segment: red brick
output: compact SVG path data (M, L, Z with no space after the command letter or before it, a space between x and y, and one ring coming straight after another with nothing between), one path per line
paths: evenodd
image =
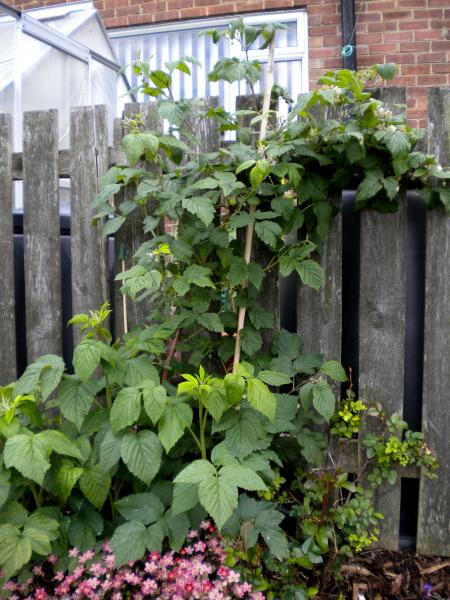
M433 29L442 29L447 26L448 26L448 21L447 21L443 19L434 19L430 20L430 28Z
M449 61L444 63L434 63L431 65L431 69L433 73L450 74L450 65Z
M340 48L342 43L342 39L340 35L335 35L337 36L328 36L323 39L323 46L326 47L338 47ZM318 38L311 38L314 39L320 39Z
M114 18L106 20L105 19L105 23L106 27L111 28L122 27L127 25L128 23L127 17L114 17Z
M421 64L407 64L401 65L401 75L424 74L431 74L431 64L427 63Z
M307 10L308 14L314 15L317 14L323 15L326 14L337 14L337 6L336 2L335 2L331 4L313 5L309 6ZM261 2L260 5L261 7Z
M323 61L323 65L324 69L338 69L343 67L343 61L342 57L338 57L340 58L325 58Z
M393 8L392 7L392 0L379 1L375 0L376 1L365 2L366 9L365 12L382 11L388 11Z
M431 44L431 50L434 51L449 51L450 49L450 39L446 40L438 41L432 41Z
M382 43L378 44L371 44L370 47L372 53L375 54L379 53L396 52L398 49L398 44L392 43Z
M207 8L205 7L191 7L193 8L189 8L179 9L179 18L182 19L192 19L198 17L202 17L207 15Z
M322 58L329 58L336 57L339 53L339 48L316 48L314 52L315 57Z
M168 10L189 8L193 6L193 0L168 0L168 7L167 5Z
M312 48L322 48L324 45L324 38L322 37L310 37L309 40L309 47Z
M292 7L293 5L292 1L290 2L286 0L264 0L264 4L263 8L265 9L280 8L285 8Z
M260 11L261 9L261 4L260 0L241 0L240 2L236 2L236 9L235 7L236 12L255 11Z
M399 21L399 29L402 30L409 30L413 31L424 30L428 29L428 21L426 20L420 20L422 21L415 20L411 20L409 21Z
M382 37L382 33L380 32L370 33L363 33L357 36L357 39L364 43L370 44L375 43L381 43L383 39Z
M427 53L422 53L417 55L417 61L418 63L427 62L445 62L446 60L446 56L445 52L431 52Z
M412 11L409 11L406 10L402 11L387 11L383 13L383 21L399 20L397 21L399 21L403 19L408 19L412 18Z
M362 23L375 22L381 21L381 12L372 12L368 13L365 13L358 16L358 23Z
M407 31L397 31L393 32L387 31L383 33L383 42L406 41L412 41L414 37L413 32Z
M311 26L319 26L322 22L322 16L318 15L310 16L308 14L308 25Z
M139 14L137 15L130 15L127 20L129 25L140 25L147 24L151 22L151 17L147 14Z
M413 54L407 53L409 54L403 54L399 53L393 54L386 53L385 56L386 62L390 62L400 64L413 64L416 62L415 59L415 55Z
M441 76L437 74L435 75L425 75L421 76L418 80L418 83L421 85L431 86L436 85L442 85L442 76Z
M423 7L424 3L424 0L398 0L398 6L401 8L422 7Z
M322 18L322 24L325 25L340 25L341 19L340 21L340 16L336 14L332 14L328 15L323 15Z
M208 6L207 9L207 14L208 16L217 15L221 15L232 14L236 12L236 7L234 3L226 3L228 4L223 4L215 6Z
M367 26L367 30L368 32L372 32L383 31L381 32L390 31L394 31L397 29L397 25L395 22L391 21L390 22L376 23L368 23Z
M443 35L442 34L442 30L429 30L425 31L415 31L414 34L414 39L419 41L422 40L442 40Z
M309 27L308 29L309 35L314 36L321 36L336 35L337 33L337 26L333 26L327 25L328 26L316 27Z
M419 42L406 42L400 43L400 52L426 52L430 50L431 43L428 41L421 41Z
M426 10L414 10L414 17L418 19L425 19L423 18L430 19L441 18L445 15L443 15L443 10L441 9L434 9L430 10L424 9Z
M174 20L178 19L178 12L177 10L173 10L171 11L166 11L156 12L152 14L152 21L156 23L159 22Z
M438 7L444 8L448 8L448 0L428 0L429 7L432 8L436 8L434 7L440 8Z

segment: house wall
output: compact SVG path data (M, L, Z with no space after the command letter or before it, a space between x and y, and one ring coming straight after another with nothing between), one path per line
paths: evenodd
M426 127L426 93L429 86L450 86L450 9L449 0L355 0L357 19L356 33L357 45L357 67L361 68L375 63L394 62L399 66L399 73L392 84L407 86L408 117L412 126ZM341 44L341 14L340 1L326 0L96 0L96 5L102 15L107 28L132 26L184 19L193 19L248 12L288 9L306 7L308 12L309 65L311 85L326 70L342 67ZM14 5L19 8L28 8L59 3L62 0L14 0Z

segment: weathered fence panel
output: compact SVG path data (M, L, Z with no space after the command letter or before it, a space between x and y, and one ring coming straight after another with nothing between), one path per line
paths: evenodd
M98 180L111 164L127 164L120 146L123 130L122 122L116 122L113 147L109 147L105 107L75 109L72 113L71 151L57 151L57 115L54 111L25 113L23 154L11 154L11 123L8 115L0 115L0 244L3 266L0 284L0 308L6 317L0 326L0 385L14 379L16 370L15 353L14 302L13 239L11 212L13 179L24 179L24 237L26 296L26 319L28 363L45 352L61 353L61 291L58 177L71 177L72 291L73 313L95 308L108 298L107 264L108 252L97 228L91 226L91 205L98 189ZM387 413L403 413L405 366L406 274L407 203L405 193L400 192L400 211L394 214L381 214L366 210L361 213L360 251L359 310L353 317L359 324L359 395L368 401L380 402ZM450 381L448 362L450 355L450 217L436 209L427 214L425 339L422 429L432 450L438 454L441 466L437 480L429 480L412 468L403 476L420 478L420 488L417 548L420 553L450 555L450 462L449 458L450 414L448 408ZM340 359L342 350L343 284L342 216L337 216L319 258L326 275L325 284L319 292L300 286L297 297L289 300L296 305L298 331L304 342L305 351L323 352L327 359ZM430 152L437 152L443 164L450 164L450 93L450 88L430 91ZM377 497L377 508L386 515L381 528L380 545L394 550L399 544L401 484L400 478L395 486L385 485ZM115 272L131 267L133 254L146 238L142 229L142 215L136 211L115 237ZM148 304L123 301L117 281L115 297L115 331L118 336L136 324L144 324L148 311ZM274 313L274 331L280 324L279 274L274 271L264 284L262 304ZM143 113L148 128L161 130L162 126L153 104L127 105L127 116ZM199 145L208 151L214 151L220 143L217 125L200 128L194 123ZM363 455L359 440L341 446L345 453L342 462L346 469L357 471ZM391 105L404 102L404 91L388 88L376 94ZM264 264L267 260L263 245L256 242L255 253ZM116 206L133 195L131 190L115 198ZM272 331L264 341L266 348L273 335ZM245 107L245 100L239 100L239 108Z
M425 295L426 299L422 422L422 429L430 446L437 454L440 464L438 479L429 480L422 473L420 483L420 491L417 548L419 553L450 555L450 370L449 366L450 352L450 217L439 210L428 211L427 217L426 270ZM429 90L429 119L432 136L429 142L429 152L435 152L442 164L450 166L450 88Z
M92 225L93 210L92 206L97 193L97 182L98 172L95 133L107 141L106 119L102 119L100 113L94 114L93 107L79 107L72 109L70 122L71 174L70 200L71 206L71 249L72 271L72 309L74 314L83 313L98 308L108 299L107 286L107 271L106 246L101 230L102 223ZM81 336L79 328L74 328L74 342L78 343ZM97 124L93 121L99 116Z
M0 254L2 262L2 267L0 271L0 296L1 332L2 342L0 346L0 385L5 385L16 378L16 345L15 322L14 273L13 250L13 219L12 210L13 206L12 187L12 119L10 115L0 113L0 244Z
M58 182L58 116L55 110L38 112L36 111L24 113L23 148L24 231L25 294L27 299L26 318L27 359L30 364L42 354L53 353L62 354L61 280L60 257L60 228Z

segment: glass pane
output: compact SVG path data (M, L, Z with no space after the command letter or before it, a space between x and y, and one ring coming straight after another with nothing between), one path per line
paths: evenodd
M113 121L117 113L117 109L119 100L118 96L122 95L126 92L122 77L118 81L116 72L108 67L92 59L91 66L91 101L92 105L103 104L108 107L108 123L109 143L112 144ZM128 101L125 97L122 100ZM118 89L120 86L120 92Z
M13 114L14 110L15 76L16 56L17 21L0 10L0 38L1 42L0 47L0 112L5 112Z
M60 148L69 148L69 142L70 108L74 106L90 105L89 69L88 64L27 35L23 35L22 70L22 103L23 111L57 109L58 115Z
M229 55L229 42L222 39L218 45L212 44L211 40L202 35L208 28L197 29L163 32L112 39L112 43L120 64L129 65L139 57L143 60L151 59L152 68L162 68L165 62L174 60L184 56L193 56L202 63L200 67L191 65L191 76L175 71L173 77L173 94L176 99L224 95L224 83L208 82L206 74L211 71L214 65L219 59ZM129 67L126 74L133 88L138 82L136 76ZM141 96L137 99L141 101L145 99Z

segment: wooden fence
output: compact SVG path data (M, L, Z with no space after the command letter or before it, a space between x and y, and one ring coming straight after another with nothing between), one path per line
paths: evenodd
M108 297L108 252L99 230L91 225L92 203L98 190L98 180L111 164L124 164L125 158L120 149L121 122L116 120L113 146L109 147L105 106L74 108L71 113L70 151L57 151L57 111L24 113L23 154L13 154L11 150L11 117L0 113L0 244L2 263L0 274L0 337L0 385L16 378L16 331L26 327L27 362L44 353L61 353L63 324L61 314L60 224L58 196L58 178L71 177L71 281L73 314L99 307ZM398 213L386 215L364 210L360 215L359 280L359 313L352 316L359 324L359 396L382 403L386 411L404 413L405 331L407 319L407 204L404 200ZM426 251L424 332L423 373L422 428L432 449L438 454L441 464L438 480L428 480L415 468L406 475L420 480L417 532L417 551L424 554L450 555L450 332L450 218L440 210L426 213ZM297 325L306 351L323 351L328 358L340 358L342 353L343 283L342 214L336 218L321 259L326 273L326 283L319 293L302 286L289 301L297 306ZM26 323L15 323L12 191L12 180L23 180L24 214L23 220ZM429 151L437 153L442 164L450 164L450 88L429 91ZM401 478L394 486L385 485L377 497L378 509L386 515L381 528L381 545L391 549L398 548L400 527ZM127 267L134 250L144 240L137 213L116 236L116 247L125 247ZM161 127L152 104L133 105L126 108L128 114L143 112L149 127ZM279 316L278 279L267 282L266 306ZM196 129L210 150L216 148L219 140L217 128ZM388 104L405 102L404 89L386 88L380 94ZM145 305L132 303L129 307L129 324L144 322ZM347 464L357 472L361 451L356 441L347 450ZM116 295L115 328L119 336L123 327L122 303ZM115 258L116 270L120 270L119 260Z

